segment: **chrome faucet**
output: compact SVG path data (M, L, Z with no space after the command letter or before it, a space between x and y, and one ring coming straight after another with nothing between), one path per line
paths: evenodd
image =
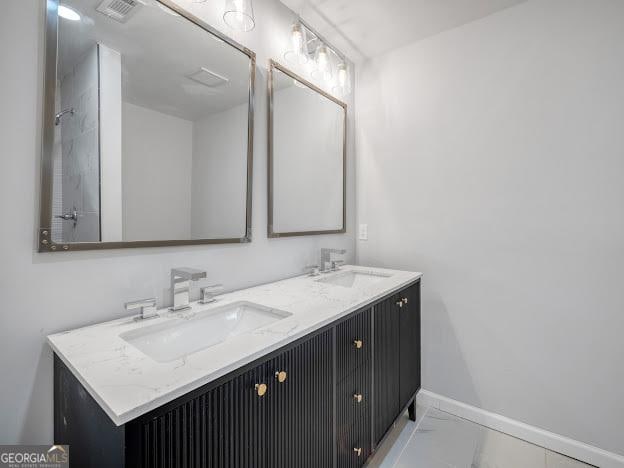
M339 264L344 263L340 260L334 261L331 258L332 254L339 254L343 255L347 253L345 249L338 249L322 248L321 250L320 271L324 273L332 271L336 271L339 267ZM331 266L328 270L327 263L331 262Z
M190 308L190 290L191 282L206 278L206 272L198 269L182 267L184 268L175 268L171 270L171 285L172 305L168 310L175 311L185 310Z

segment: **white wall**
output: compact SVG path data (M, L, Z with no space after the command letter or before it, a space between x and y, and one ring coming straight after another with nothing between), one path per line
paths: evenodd
M191 219L190 221L192 238L245 238L246 219L247 155L247 140L241 137L248 127L248 105L244 104L210 116L204 120L193 122L192 189Z
M624 297L622 290L624 244L624 3L620 0L534 0L379 57L361 69L357 90L357 180L358 222L369 224L369 241L358 241L358 260L362 263L423 271L423 388L624 455L624 365Z
M123 240L127 241L142 240L191 239L191 178L193 151L193 122L125 102L122 107Z
M321 246L344 247L353 252L353 155L350 143L348 196L349 210L348 234L270 240L266 239L266 117L267 113L266 64L270 57L280 57L287 45L292 13L275 0L254 0L257 27L248 34L234 33L237 40L257 52L257 68L253 192L253 243L241 244L45 254L36 254L40 174L39 170L43 63L42 40L42 8L45 2L37 0L10 0L3 3L3 13L0 17L0 41L1 73L0 100L9 112L0 112L0 212L10 214L10 219L4 218L0 225L0 339L3 351L0 355L0 443L48 443L52 441L52 355L45 341L46 334L125 315L123 301L154 295L162 302L171 267L185 266L206 268L209 281L224 283L228 289L240 288L297 274L315 258ZM194 4L186 0L182 4L219 29L226 30L221 18L222 5L219 1Z

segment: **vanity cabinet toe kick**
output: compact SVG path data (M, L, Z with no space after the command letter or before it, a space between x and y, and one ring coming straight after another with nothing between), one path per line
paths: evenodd
M57 355L54 360L54 443L70 445L70 463L72 467L183 468L191 467L316 468L322 467L357 468L364 465L402 414L408 408L410 420L415 421L415 399L420 386L420 279L407 287L332 323L231 373L120 426L116 426Z

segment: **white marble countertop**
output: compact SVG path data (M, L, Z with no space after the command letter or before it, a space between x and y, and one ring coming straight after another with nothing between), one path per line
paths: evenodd
M110 417L116 425L121 425L141 415L216 379L399 289L421 277L421 273L353 266L344 266L340 272L324 274L318 277L300 276L220 295L215 303L208 305L193 303L191 311L174 314L164 309L159 311L159 318L136 323L131 317L93 325L48 336L48 342L55 352ZM171 362L156 362L120 337L122 333L173 319L180 314L190 314L237 301L247 301L288 312L293 315L251 332L232 337L223 342ZM367 286L349 288L316 281L349 270L379 273L389 276Z

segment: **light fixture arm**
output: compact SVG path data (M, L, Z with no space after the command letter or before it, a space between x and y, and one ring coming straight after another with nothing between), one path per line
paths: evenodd
M306 29L306 32L312 36L312 39L308 40L308 44L313 41L317 40L324 44L326 47L328 49L342 61L348 63L346 57L335 47L321 35L304 20L300 17L296 18L302 26Z

